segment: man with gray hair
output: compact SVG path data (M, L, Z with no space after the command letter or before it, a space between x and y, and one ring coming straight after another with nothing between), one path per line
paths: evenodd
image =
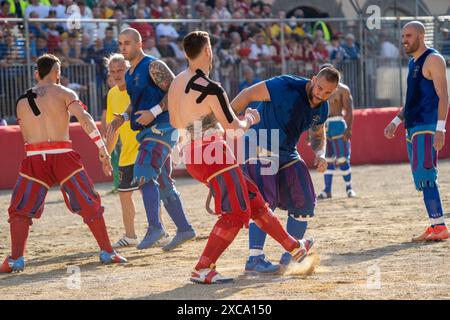
M107 140L107 149L110 154L112 153L119 137L122 145L118 166L119 178L119 184L118 188L125 231L125 235L115 243L113 244L113 248L135 246L139 243L134 229L135 207L132 197L133 191L139 189L136 185L132 183L134 166L139 148L139 144L136 139L136 131L132 130L129 123L126 123L117 130L112 138ZM110 89L107 96L106 122L108 126L114 118L114 114L120 114L125 111L130 103L130 99L126 90L125 74L129 66L129 62L125 60L124 56L115 52L105 59L105 63L108 69L109 74L115 82L115 86Z

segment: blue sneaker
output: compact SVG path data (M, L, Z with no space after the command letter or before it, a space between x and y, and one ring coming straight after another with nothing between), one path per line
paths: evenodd
M177 232L171 241L161 249L164 251L169 251L174 249L184 243L190 240L193 240L196 236L196 232L192 229L190 230L181 232Z
M21 272L24 270L25 264L25 260L23 256L15 260L12 259L9 255L4 261L0 267L0 273L12 273Z
M266 259L264 254L260 254L262 255L254 256L250 256L247 261L245 267L245 272L248 273L273 274L278 273L280 269L281 268L277 265L272 264L268 259Z
M101 263L104 264L122 263L126 263L128 261L123 257L122 257L119 255L114 251L113 251L110 253L109 253L105 251L101 251L99 257Z
M165 228L162 228L158 229L153 226L149 226L146 234L142 241L137 245L137 249L141 250L149 248L153 246L159 242L163 237L168 237L168 235L164 229Z
M287 267L290 263L292 259L292 255L288 252L284 252L281 257L279 262L280 266Z

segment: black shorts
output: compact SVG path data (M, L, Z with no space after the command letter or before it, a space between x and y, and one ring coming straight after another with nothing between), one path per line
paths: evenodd
M118 191L121 192L127 192L135 190L137 190L140 188L136 185L133 185L132 183L134 175L133 176L134 165L130 165L128 166L119 166L118 170L119 172L119 182Z

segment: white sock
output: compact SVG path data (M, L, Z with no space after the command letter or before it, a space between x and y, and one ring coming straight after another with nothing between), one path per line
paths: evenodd
M250 249L249 252L249 256L258 256L265 253L264 252L262 249Z

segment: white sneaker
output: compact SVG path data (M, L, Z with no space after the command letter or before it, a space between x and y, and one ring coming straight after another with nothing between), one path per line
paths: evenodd
M356 197L356 193L353 189L349 189L348 191L347 189L347 196L350 198Z
M234 281L233 278L227 277L225 277L221 275L215 270L215 266L213 264L212 268L207 268L199 270L195 270L192 272L190 280L195 283L206 284L214 284L229 283Z
M126 236L124 236L116 242L112 244L112 247L115 248L121 248L135 246L139 243L137 236L136 238L130 238Z

